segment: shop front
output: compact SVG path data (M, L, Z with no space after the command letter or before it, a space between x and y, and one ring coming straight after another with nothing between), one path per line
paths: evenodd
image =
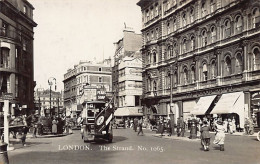
M216 105L210 113L211 114L216 114L222 117L223 120L228 119L235 119L237 127L240 128L244 128L245 118L249 117L248 116L248 104L245 103L245 94L242 92L232 92L234 93L230 93L222 94L219 100Z

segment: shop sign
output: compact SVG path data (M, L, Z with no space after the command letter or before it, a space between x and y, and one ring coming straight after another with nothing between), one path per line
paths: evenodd
M89 101L96 100L97 93L97 89L95 88L84 88L84 100Z
M106 91L103 89L98 89L97 92L97 100L104 100L106 96Z

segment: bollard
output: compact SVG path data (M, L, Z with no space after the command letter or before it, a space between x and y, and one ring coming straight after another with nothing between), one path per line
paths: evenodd
M196 125L194 121L193 120L191 124L190 135L190 139L196 139L197 137L197 132Z
M9 145L4 142L0 142L0 164L9 164L8 156L7 151L7 145Z

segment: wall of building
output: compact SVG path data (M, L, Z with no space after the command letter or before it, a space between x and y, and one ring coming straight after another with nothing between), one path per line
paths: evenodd
M34 80L33 41L33 28L38 25L33 21L32 17L34 8L28 1L8 0L10 1L0 1L0 40L1 44L0 61L0 95L8 93L13 95L12 103L18 106L27 105L28 108L32 109L34 108L33 95L35 83Z
M152 102L156 104L163 104L170 101L170 94L172 90L174 102L182 101L183 106L179 115L183 115L185 108L186 101L197 101L199 97L215 94L220 95L227 92L242 91L246 92L253 86L258 89L260 85L256 82L259 78L259 61L258 59L260 42L259 21L259 1L247 1L243 0L239 1L231 0L227 1L221 0L203 0L196 1L192 0L180 1L165 1L159 0L149 2L142 0L137 4L141 6L143 16L143 46L142 50L143 64L143 87L145 99L147 100L146 106L148 109ZM172 86L172 89L168 86Z

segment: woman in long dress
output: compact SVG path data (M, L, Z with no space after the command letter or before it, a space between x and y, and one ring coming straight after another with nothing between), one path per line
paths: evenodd
M213 142L214 144L219 145L220 145L220 151L224 151L224 147L225 135L225 127L223 125L223 121L221 120L217 120L219 121L215 122L216 132L215 138Z
M56 119L53 119L52 124L52 132L53 134L57 134L57 125L58 123Z
M210 127L207 121L205 120L204 120L202 125L201 128L201 143L203 147L204 151L209 151L210 139L210 135L209 130L210 132Z

